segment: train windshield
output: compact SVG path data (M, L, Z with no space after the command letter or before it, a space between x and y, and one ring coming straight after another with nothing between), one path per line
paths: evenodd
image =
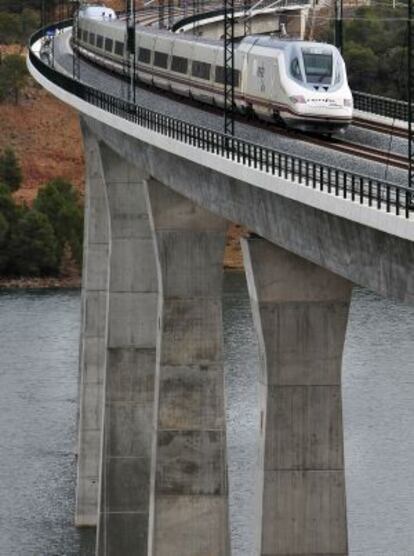
M316 53L303 51L303 58L306 77L308 83L330 84L332 80L332 76L333 62L331 53Z

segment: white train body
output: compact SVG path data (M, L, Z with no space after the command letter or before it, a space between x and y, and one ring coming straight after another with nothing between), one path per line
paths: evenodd
M270 120L281 119L289 126L303 130L329 133L345 129L352 121L352 95L348 85L344 61L336 48L327 44L288 40L281 40L263 36L249 36L235 46L235 103L240 111L253 110L259 118ZM142 81L210 104L223 105L224 55L222 42L159 30L154 28L137 25L135 38L137 75ZM82 54L113 71L121 72L128 55L126 51L126 23L111 17L87 17L85 13L79 20L79 44Z

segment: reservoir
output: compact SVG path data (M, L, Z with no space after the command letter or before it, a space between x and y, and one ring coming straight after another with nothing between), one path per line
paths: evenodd
M80 301L80 292L76 290L0 290L0 556L92 556L94 552L94 535L92 531L79 531L73 525L76 461L76 436ZM343 387L349 541L351 556L410 556L414 551L414 308L381 298L364 289L356 288L353 295L344 356ZM244 277L242 273L228 272L225 279L224 314L232 539L232 556L252 556L254 537L254 483L256 463L256 431L259 420L256 401L257 350Z

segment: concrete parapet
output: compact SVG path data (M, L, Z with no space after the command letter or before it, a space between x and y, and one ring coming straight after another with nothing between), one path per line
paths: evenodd
M102 143L100 149L110 216L110 242L109 287L107 314L105 398L98 529L97 534L97 556L138 555L147 556L152 427L154 400L154 379L156 352L156 323L158 296L154 249L147 211L143 180L146 176Z
M109 235L109 220L106 193L99 147L98 142L86 126L82 125L86 166L85 219L85 223L81 310L80 375L79 400L79 431L75 520L76 526L96 526L97 520L103 400L103 390L106 344L106 314L108 279Z
M310 555L347 555L347 536L341 396L341 365L352 286L348 281L260 238L241 240L255 327L258 336L261 362L259 385L261 410L260 467L257 514L259 518L257 552L263 556Z
M222 272L227 222L201 208L152 179L147 186L148 203L156 247L160 297L158 327L156 386L150 521L150 556L224 556L230 554L228 514L228 500L222 334Z

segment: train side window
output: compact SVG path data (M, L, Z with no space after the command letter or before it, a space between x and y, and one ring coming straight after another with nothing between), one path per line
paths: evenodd
M149 64L151 59L151 53L150 49L142 48L140 48L139 51L138 58L139 62Z
M297 58L294 58L291 63L291 72L293 77L301 81L303 80L300 68L299 61Z
M215 82L217 83L224 84L224 80L225 76L224 71L224 67L222 66L216 66L215 71ZM236 88L240 86L240 71L238 70L234 70L233 75L234 83L234 87L237 87Z
M192 64L192 76L202 79L207 80L211 79L210 78L210 76L211 64L199 61L193 61Z
M113 50L113 40L109 38L106 38L105 41L105 51L110 52L114 51Z
M115 44L115 54L119 56L123 56L124 54L124 45L122 42L118 41L116 41Z
M188 59L178 56L173 56L172 59L171 66L171 70L178 73L186 74L188 69Z
M83 30L83 33L82 38L84 42L88 42L88 32L87 30Z
M168 55L169 54L156 51L154 53L154 60L153 65L159 67L163 68L167 68L168 62Z
M89 35L89 42L91 45L95 45L95 33L90 32Z
M101 48L102 50L103 46L103 36L99 35L97 35L96 46L97 48Z

